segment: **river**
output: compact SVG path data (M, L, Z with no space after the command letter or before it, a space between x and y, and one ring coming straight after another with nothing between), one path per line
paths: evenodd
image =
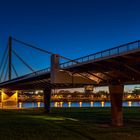
M109 101L103 102L105 101L99 102L95 101L97 102L51 102L51 107L110 107L110 103ZM42 107L44 106L43 102L19 102L18 105L19 108L33 108ZM124 103L123 101L123 106L126 107L140 107L140 101L125 101Z

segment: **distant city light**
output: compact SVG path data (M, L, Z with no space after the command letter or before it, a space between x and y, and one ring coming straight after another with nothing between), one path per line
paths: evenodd
M36 89L35 94L42 93L43 93L43 90L37 90Z

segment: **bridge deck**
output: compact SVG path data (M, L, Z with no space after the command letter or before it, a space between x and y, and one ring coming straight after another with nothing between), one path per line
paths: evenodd
M77 74L81 74L93 80L95 86L106 85L113 83L119 82L122 84L135 84L140 83L140 42L139 40L134 42L129 43L113 48L93 54L73 60L60 64L60 69L68 71ZM75 83L67 84L59 84L51 85L50 82L50 68L49 68L38 71L11 80L0 83L0 88L22 89L30 89L32 88L41 89L47 86L53 86L61 88L68 87L80 87L84 85L80 84L73 84Z

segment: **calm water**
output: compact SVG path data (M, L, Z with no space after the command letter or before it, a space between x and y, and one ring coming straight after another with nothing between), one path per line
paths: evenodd
M110 107L110 102L108 101L106 102L53 102L51 103L51 107ZM37 103L31 102L19 102L18 105L19 108L33 108L42 107L44 106L43 102L35 102ZM123 102L123 106L130 107L140 107L140 101L132 101L134 102L130 101L126 101L128 102Z

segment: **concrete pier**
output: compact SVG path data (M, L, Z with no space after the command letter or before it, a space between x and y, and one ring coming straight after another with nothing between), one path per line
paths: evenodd
M111 107L112 121L112 125L115 126L122 126L123 124L123 117L122 106L122 102L123 96L124 86L122 85L110 85L109 88L110 95L111 101Z
M45 89L44 90L44 112L49 113L50 113L50 109L51 105L50 107L51 99L51 88L49 87Z

